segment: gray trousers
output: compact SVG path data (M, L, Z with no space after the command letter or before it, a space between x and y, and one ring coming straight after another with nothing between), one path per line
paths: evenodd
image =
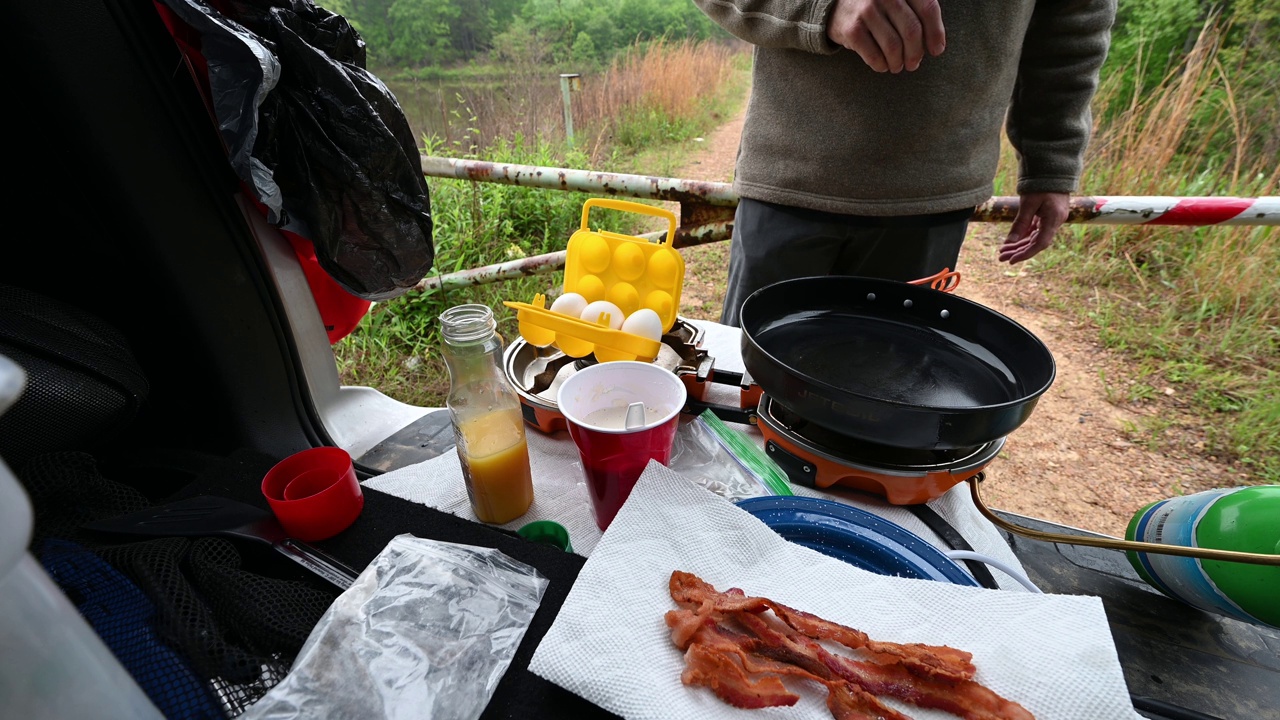
M740 306L753 291L786 279L826 275L849 275L907 281L928 277L946 268L955 269L971 209L937 215L894 218L874 218L840 215L767 203L741 197L737 208L730 252L729 280L720 323L738 327Z

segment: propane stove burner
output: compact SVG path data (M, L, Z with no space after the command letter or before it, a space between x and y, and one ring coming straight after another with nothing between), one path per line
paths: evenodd
M521 339L514 340L504 354L504 371L517 390L526 421L545 432L552 432L565 427L563 416L559 413L556 398L560 385L575 372L598 362L592 354L578 359L567 355L554 347L537 347ZM703 330L681 318L677 319L671 330L662 336L660 350L652 364L669 370L684 379L687 387L703 384L711 377L713 360L701 346ZM695 388L690 388L691 397L701 397Z
M893 504L910 504L921 503L940 496L953 486L978 474L999 452L1005 442L1003 438L972 448L945 450L898 448L869 442L842 434L803 419L774 399L766 395L761 398L758 410L759 426L766 441L766 451L788 475L793 482L812 487L824 488L839 484L884 496Z

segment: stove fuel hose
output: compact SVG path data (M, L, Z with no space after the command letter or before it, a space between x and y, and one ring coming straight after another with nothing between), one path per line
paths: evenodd
M902 506L911 512L953 550L973 552L974 549L952 524L946 521L941 515L925 504L915 504ZM1000 589L998 584L988 568L980 561L973 559L964 559L963 561L976 581L983 587L989 589Z

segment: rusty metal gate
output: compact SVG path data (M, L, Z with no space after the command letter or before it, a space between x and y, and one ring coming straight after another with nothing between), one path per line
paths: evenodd
M730 239L738 197L729 183L500 163L463 159L423 156L420 163L425 176L513 185L523 187L672 202L679 203L679 221L674 244L678 248ZM1280 197L1075 196L1071 200L1067 223L1098 225L1257 226L1280 226ZM562 269L566 260L564 250L426 278L416 286L416 290L445 289L484 284ZM1011 223L1017 215L1020 199L1015 196L994 197L974 210L972 221Z

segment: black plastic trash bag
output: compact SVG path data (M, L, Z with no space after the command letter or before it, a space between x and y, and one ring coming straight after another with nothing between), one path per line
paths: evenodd
M342 17L304 0L161 0L167 8L199 36L198 48L182 42L184 52L201 56L195 66L207 65L211 106L231 162L239 178L250 188L274 225L312 240L320 265L350 293L366 300L381 300L401 294L428 274L434 258L429 196L412 131L395 97L377 77L365 70L365 44L355 29Z

